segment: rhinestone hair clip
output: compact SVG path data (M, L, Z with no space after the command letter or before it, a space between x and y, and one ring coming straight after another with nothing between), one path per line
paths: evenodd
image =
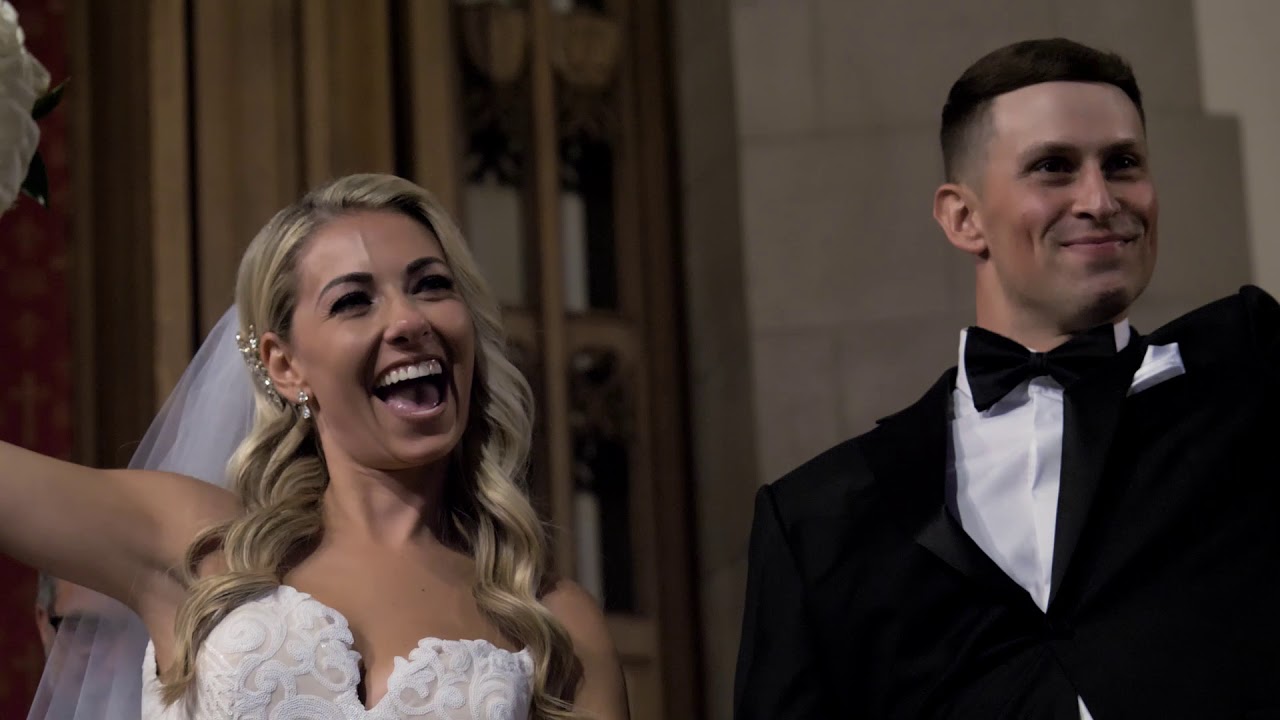
M276 390L270 377L261 359L258 337L254 325L249 325L247 338L238 332L235 337L237 345L244 361L248 368L269 398L278 404L283 405L283 400Z

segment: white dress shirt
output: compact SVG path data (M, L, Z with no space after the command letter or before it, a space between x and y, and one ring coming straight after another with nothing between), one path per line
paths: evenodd
M1062 455L1063 413L1063 389L1052 377L1044 376L1027 380L983 413L975 410L965 367L966 330L961 332L958 373L952 403L947 483L950 508L968 535L1005 573L1026 590L1043 612L1049 600ZM1184 372L1177 344L1149 347L1129 390L1130 395ZM1122 350L1130 341L1131 329L1127 319L1114 324L1116 347ZM1081 720L1093 720L1082 699L1079 703Z

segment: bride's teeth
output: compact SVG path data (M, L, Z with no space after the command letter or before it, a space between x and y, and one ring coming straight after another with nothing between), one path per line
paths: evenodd
M377 387L384 387L408 380L421 377L438 375L442 373L442 366L440 360L432 359L417 364L398 368L385 374L381 380L377 383Z

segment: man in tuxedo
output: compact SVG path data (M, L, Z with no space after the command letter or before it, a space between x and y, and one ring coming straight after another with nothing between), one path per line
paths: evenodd
M78 619L81 614L82 605L81 598L90 592L82 587L40 572L37 581L37 596L34 611L37 630L40 636L46 658L50 655L58 628L64 619L70 617Z
M1123 59L1062 39L1019 42L982 57L954 83L943 111L941 141L947 180L935 194L934 215L951 244L972 257L976 266L977 325L960 332L958 362L918 402L758 491L751 543L747 602L735 688L736 720L807 718L1177 718L1280 717L1273 685L1280 680L1280 497L1275 446L1280 439L1280 306L1256 287L1200 309L1144 337L1129 326L1126 313L1150 280L1156 257L1158 204L1149 164L1140 90Z
M111 668L136 666L148 639L139 619L129 609L115 601L81 586L40 573L38 579L35 619L44 646L45 665L27 716L28 720L62 720L87 717L83 713L93 711L92 717L119 717L122 708L139 708L141 704L141 674L136 672L126 675L112 672Z

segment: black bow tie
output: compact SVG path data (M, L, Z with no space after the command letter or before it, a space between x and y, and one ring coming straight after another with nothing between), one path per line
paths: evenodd
M988 409L1019 385L1032 378L1047 375L1052 377L1065 388L1101 366L1117 352L1113 325L1097 326L1087 332L1073 336L1070 340L1047 353L1034 352L1003 336L981 328L968 329L964 352L966 371L975 408L980 412Z

